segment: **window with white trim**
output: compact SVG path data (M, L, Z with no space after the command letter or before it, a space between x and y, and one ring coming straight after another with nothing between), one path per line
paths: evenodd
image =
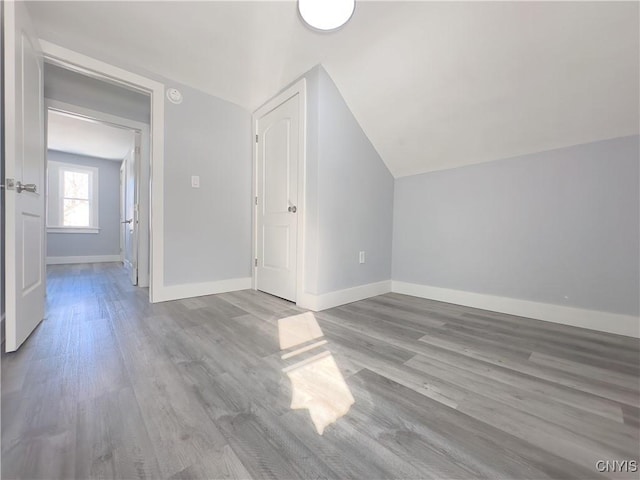
M47 223L48 231L54 233L98 233L99 229L98 220L98 168L52 161L48 161L48 202Z

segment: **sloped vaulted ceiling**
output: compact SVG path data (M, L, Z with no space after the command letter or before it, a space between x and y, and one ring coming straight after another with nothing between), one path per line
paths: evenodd
M318 63L322 63L334 80L361 125L395 177L402 176L638 133L639 80L639 3L595 2L359 2L352 20L341 30L331 34L313 32L302 25L293 2L56 2L30 2L29 7L42 39L104 59L117 59L121 64L138 66L254 110L277 91Z

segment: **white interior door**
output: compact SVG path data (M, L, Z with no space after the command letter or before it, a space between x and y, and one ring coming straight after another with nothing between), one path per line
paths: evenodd
M124 214L125 218L121 220L124 231L124 265L128 272L132 285L138 285L138 177L140 142L140 134L136 132L135 139L135 144L125 159L124 208Z
M38 42L24 2L4 2L4 42L5 82L4 86L5 114L5 171L6 281L5 285L6 301L5 337L6 351L16 351L44 317L45 291L45 201L44 188L45 152L43 82L43 60Z
M258 141L257 148L257 193L258 197L257 216L257 289L291 301L296 301L297 232L298 226L297 204L298 198L299 114L299 95L296 94L273 110L258 119L257 124Z

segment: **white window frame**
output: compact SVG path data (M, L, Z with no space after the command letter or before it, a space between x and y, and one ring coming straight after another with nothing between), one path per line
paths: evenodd
M47 233L67 233L100 234L99 219L99 168L51 160L48 160L48 179L49 185L52 185L51 173L58 175L57 188L57 198L48 198L47 227ZM89 226L85 227L71 226L66 226L62 225L62 216L64 208L64 171L87 174L89 175ZM51 196L52 192L47 192ZM55 211L51 210L55 207Z

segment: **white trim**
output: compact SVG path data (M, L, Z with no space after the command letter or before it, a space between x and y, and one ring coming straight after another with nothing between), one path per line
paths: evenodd
M125 175L125 170L126 162L123 160L121 163L119 173L119 220L122 222L125 218L125 206L124 202L125 194L125 187L124 183ZM124 224L120 223L119 228L119 239L120 259L124 265L125 255L124 249L125 247L125 229Z
M45 262L49 265L66 264L100 263L111 262L120 262L120 255L116 255L105 255L83 256L61 256L47 257Z
M240 278L216 281L165 286L161 292L162 296L158 296L156 301L161 302L201 296L218 294L223 293L241 290L246 290L251 288L251 277Z
M257 207L253 201L257 195L257 170L258 152L256 139L258 120L262 117L296 95L299 95L299 137L298 178L297 232L296 267L296 304L301 306L300 301L304 296L305 248L306 214L306 141L307 137L306 126L307 97L306 91L306 79L303 78L267 102L253 113L252 118L253 169L252 214L253 236L253 250L251 288L257 290L257 268L253 259L257 258L258 246L257 217Z
M79 227L57 226L47 226L46 229L47 233L58 234L99 234L101 229L102 228L90 227Z
M564 306L496 296L397 281L392 281L392 292L481 309L556 323L632 337L640 338L640 319L633 316Z
M146 130L148 134L149 125L145 123L114 115L103 112L90 109L73 104L52 99L45 97L45 103L48 110L52 110L57 112L66 113L76 116L84 117L87 119L96 121L99 123L105 123L117 127L126 127L126 129L139 130L143 132Z
M40 41L45 60L82 73L150 94L151 98L151 108L150 131L151 142L150 149L150 239L150 279L149 298L151 302L156 302L165 296L164 291L164 207L163 199L164 187L164 126L165 86L161 83L51 43L46 41Z
M372 297L391 292L391 281L387 280L380 282L367 284L319 295L314 295L307 293L304 294L298 303L299 306L314 311L320 311Z

